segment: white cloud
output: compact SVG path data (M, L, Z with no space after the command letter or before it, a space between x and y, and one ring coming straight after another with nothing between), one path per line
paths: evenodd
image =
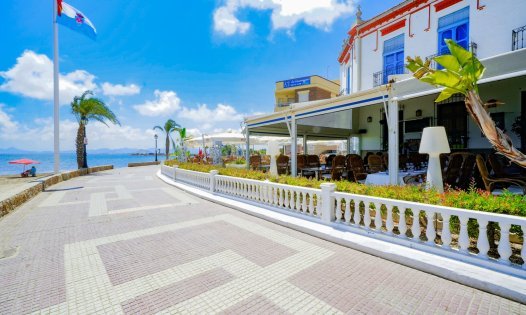
M146 101L145 103L138 105L133 106L141 115L148 116L156 116L167 115L172 114L180 108L181 101L175 92L171 91L165 91L155 90L154 92L155 100Z
M274 30L281 29L289 30L301 21L314 27L326 30L330 27L337 18L350 14L355 11L354 0L247 0L226 0L223 4L214 11L214 30L225 35L244 34L250 29L251 25L249 22L239 20L236 16L240 9L271 10L271 16L272 26Z
M51 151L53 148L53 133L54 135L53 121L51 117L42 118L38 118L31 122L25 124L9 119L10 123L5 124L4 119L6 115L4 111L0 107L0 138L2 145L7 147L28 148L32 150L42 150ZM120 126L111 124L108 126L98 122L90 122L87 127L87 134L89 141L89 147L92 149L107 148L151 148L153 144L153 137L154 131L149 128L145 129L138 128L125 125ZM68 119L60 121L60 134L61 150L71 150L75 149L75 139L78 127L78 122Z
M4 111L3 109L5 105L5 104L0 103L0 130L2 134L11 132L16 131L18 125L17 122L13 121L11 116Z
M134 84L126 85L116 84L114 85L108 82L104 82L102 85L102 90L104 95L109 96L124 96L135 95L140 93L140 87Z
M0 86L0 90L18 94L28 97L43 100L53 100L53 62L45 55L36 53L27 49L17 60L16 64L10 69L4 72L0 72L0 76L5 80ZM94 82L95 76L84 70L76 70L65 74L60 74L59 81L60 94L59 95L61 104L69 104L75 96L80 95L87 90L93 90L98 87Z
M241 121L243 118L243 114L237 112L235 108L229 105L219 103L216 107L211 109L205 104L200 105L196 108L189 108L183 107L178 116L182 118L188 119L197 122L224 122Z

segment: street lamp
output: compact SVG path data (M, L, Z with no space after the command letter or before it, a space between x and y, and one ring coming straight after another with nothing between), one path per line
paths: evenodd
M156 163L158 160L157 151L158 153L157 147L157 143L158 135L156 134L154 135L155 143L155 159Z
M83 164L82 168L88 168L87 159L87 151L88 139L86 135L86 129L85 127L88 123L88 119L84 116L82 116L81 119L81 123L84 127L84 133L85 135L83 141L83 148L84 146L83 155Z

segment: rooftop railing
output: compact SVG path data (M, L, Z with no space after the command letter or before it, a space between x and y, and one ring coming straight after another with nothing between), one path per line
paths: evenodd
M514 51L520 49L525 48L525 43L524 34L526 30L526 25L521 27L513 30L512 33L512 51Z

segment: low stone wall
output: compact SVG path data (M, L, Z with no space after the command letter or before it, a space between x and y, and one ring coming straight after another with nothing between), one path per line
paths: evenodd
M158 165L161 163L158 161L154 161L150 162L144 162L128 163L128 167L132 167L147 166L154 165Z
M29 200L48 187L63 181L80 176L83 176L91 173L114 169L112 165L105 165L103 166L99 166L67 172L49 176L36 181L34 186L30 187L19 193L0 202L0 217L2 217Z

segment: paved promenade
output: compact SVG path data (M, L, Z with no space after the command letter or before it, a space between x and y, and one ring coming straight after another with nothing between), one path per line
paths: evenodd
M0 314L44 313L119 314L190 313L203 314L218 313L235 314L304 313L397 314L451 313L464 314L526 314L526 306L468 287L291 230L187 194L160 181L155 175L158 166L128 169L118 169L77 178L55 185L0 221L0 243L12 257L0 259Z

